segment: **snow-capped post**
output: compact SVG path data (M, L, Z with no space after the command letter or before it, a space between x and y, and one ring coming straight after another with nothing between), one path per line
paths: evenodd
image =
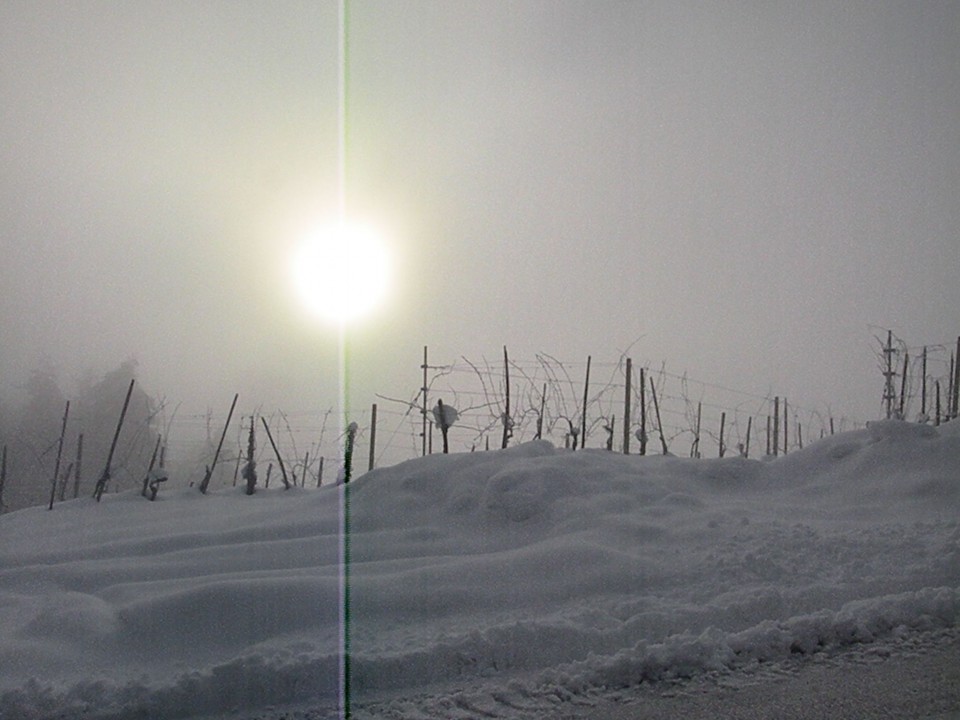
M285 489L289 490L291 486L287 476L286 469L271 433L269 427L265 418L261 416L261 420L266 432L280 467L282 479ZM268 478L269 476L269 468L268 469Z
M507 347L503 346L505 381L505 409L501 418L503 426L503 431L501 449L506 449L509 440L513 433L513 423L510 411L510 389L509 366ZM446 439L444 435L445 444Z
M436 424L440 427L443 443L443 453L448 455L448 434L449 428L458 420L458 412L453 406L443 404L442 399L438 399L437 406L433 408L433 413Z
M580 445L581 449L585 449L587 434L587 412L591 356L588 355L586 369L581 422Z
M212 463L206 469L205 475L200 485L200 492L205 494L208 488L210 480L217 464L222 447L238 398L238 394L235 395L231 405Z
M247 444L247 455L246 462L242 471L242 476L246 483L246 495L254 495L257 482L255 455L255 416L252 415Z
M62 421L61 433L59 437L57 454L55 464L55 468L53 476L50 496L48 510L52 510L54 504L62 455L63 444L69 412L70 404L69 399L66 403L65 410Z
M110 478L110 468L124 420L127 411L134 386L135 380L131 379L110 448L108 454L104 469L95 486L94 495L95 499L99 502Z
M631 389L632 367L632 358L626 358L625 383L624 413L623 432L623 454L629 455L630 428L631 424Z

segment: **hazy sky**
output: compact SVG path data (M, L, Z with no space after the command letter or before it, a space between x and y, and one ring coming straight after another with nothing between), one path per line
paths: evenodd
M770 389L808 404L829 403L859 417L879 411L881 379L875 367L873 335L886 326L912 344L951 342L960 330L960 2L455 2L351 2L348 211L385 231L396 262L389 304L350 332L353 402L368 407L375 392L406 396L416 391L423 344L437 362L498 356L504 343L518 359L543 351L562 359L615 358L634 340L634 362L660 364L704 380L762 393ZM133 355L147 390L194 408L226 406L235 391L249 404L300 412L328 406L336 398L336 331L308 317L291 288L289 259L304 228L335 216L337 195L337 6L336 2L5 1L0 6L0 280L3 324L0 363L5 389L43 356L64 370L65 383L84 367L104 371Z

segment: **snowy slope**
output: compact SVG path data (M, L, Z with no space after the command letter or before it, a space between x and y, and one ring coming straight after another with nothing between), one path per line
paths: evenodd
M866 429L830 437L782 459L627 457L601 451L569 452L538 442L496 452L427 457L363 475L349 486L351 696L356 717L476 717L477 709L507 717L535 717L569 698L647 682L731 669L924 630L956 627L960 603L960 423L934 427L879 421ZM163 492L155 504L131 493L11 513L0 518L0 718L164 718L213 716L293 704L321 717L337 715L339 488L314 490L223 491L204 496L190 489Z

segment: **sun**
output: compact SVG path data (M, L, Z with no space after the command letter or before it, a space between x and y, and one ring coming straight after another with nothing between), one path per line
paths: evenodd
M387 293L390 277L390 257L381 236L370 227L354 224L338 224L315 229L303 238L293 258L293 271L296 287L305 305L310 312L327 321L345 326L368 314L380 304Z

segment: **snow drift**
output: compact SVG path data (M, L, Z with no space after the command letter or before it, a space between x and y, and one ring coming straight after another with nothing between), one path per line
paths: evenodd
M540 441L502 451L422 458L366 474L349 486L351 696L355 716L468 717L484 712L533 717L577 695L756 664L916 631L955 627L960 607L960 424L928 427L887 420L823 440L784 458L690 460L664 456L628 457L601 451L567 452ZM316 490L222 491L203 496L191 489L165 490L153 504L132 493L15 512L0 518L0 718L187 718L255 711L262 718L281 706L309 707L313 717L335 716L338 702L339 624L339 487Z

